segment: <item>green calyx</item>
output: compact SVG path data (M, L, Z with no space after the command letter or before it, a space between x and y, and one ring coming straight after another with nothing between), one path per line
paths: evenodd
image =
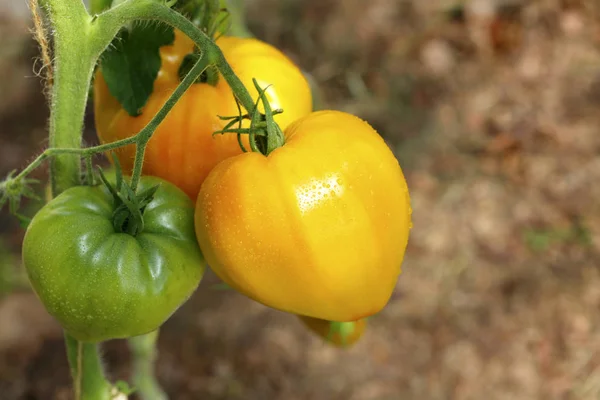
M111 184L104 174L101 168L98 168L99 176L102 182L114 197L114 209L112 218L115 231L131 235L136 236L142 232L144 228L144 223L143 214L146 207L153 199L154 195L160 186L157 185L153 186L139 193L135 193L130 184L126 182L122 174L121 167L114 153L112 154L115 166L115 185Z
M283 110L272 110L265 93L267 88L261 88L256 79L253 78L253 83L259 94L250 114L242 114L239 103L236 99L239 114L236 116L219 117L220 119L229 121L222 130L217 131L212 134L218 134L233 133L237 134L239 144L243 152L248 151L243 144L240 136L246 133L249 137L251 151L259 153L268 156L271 152L285 144L285 137L282 130L274 120L273 116L283 112ZM243 120L250 120L250 128L241 128ZM262 102L265 111L264 114L259 111L258 106ZM237 124L237 128L233 127Z

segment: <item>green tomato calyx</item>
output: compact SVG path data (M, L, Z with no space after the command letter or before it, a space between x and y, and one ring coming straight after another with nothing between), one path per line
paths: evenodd
M115 160L116 180L115 185L111 184L102 171L102 169L98 168L100 178L105 186L113 196L114 200L114 209L112 217L113 222L113 226L116 232L126 233L131 235L136 236L142 232L144 228L144 221L143 214L146 207L153 199L159 185L153 186L139 193L135 193L130 184L124 178L122 174L119 162L113 154L113 160Z
M239 114L236 116L218 116L222 120L229 121L222 130L216 131L212 135L218 134L233 133L237 134L239 144L243 152L248 152L243 144L240 135L245 134L249 135L250 146L252 151L268 156L271 152L285 144L285 137L283 132L279 126L274 120L274 116L283 112L281 109L272 110L265 93L269 86L261 88L256 79L253 78L254 85L259 94L254 106L249 114L242 114L240 105L238 99L235 98ZM250 120L250 128L242 128L242 122L245 120ZM258 105L262 102L264 109L264 113L260 113ZM233 127L237 124L237 128Z

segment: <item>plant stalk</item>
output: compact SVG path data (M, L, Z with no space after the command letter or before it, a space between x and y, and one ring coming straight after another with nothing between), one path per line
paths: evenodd
M76 148L81 148L81 135L88 90L94 66L94 61L89 48L86 44L89 31L89 17L83 3L75 1L46 0L45 7L54 29L54 59L55 81L52 89L51 100L51 110L49 128L49 147ZM80 184L80 160L78 156L61 155L54 158L51 162L51 180L53 195L56 195L68 188Z
M163 107L146 127L134 137L105 147L99 146L94 150L114 148L126 143L136 143L138 147L132 183L133 189L140 178L145 147L153 132L181 96L208 65L215 65L228 83L237 99L249 113L253 110L254 103L252 97L226 61L221 51L211 39L180 14L155 0L127 0L111 9L101 12L108 2L101 0L93 1L93 12L101 14L90 16L81 0L42 0L42 5L50 20L54 34L54 64L55 78L51 94L51 107L49 129L49 148L17 177L23 177L52 154L56 156L51 159L50 177L53 197L73 186L81 184L81 155L92 155L92 149L81 149L83 124L90 85L95 65L100 55L109 45L122 26L135 20L159 20L180 29L198 45L203 54ZM83 343L65 333L67 353L74 382L75 400L110 400L112 385L105 379L97 344ZM154 362L156 332L149 336L131 340L137 379L157 394L162 393L152 375L152 366Z
M154 369L157 356L156 344L158 337L158 330L144 335L131 338L127 341L131 350L133 358L133 383L142 400L167 400L167 396L161 388L155 377Z
M72 0L45 0L43 6L51 22L54 33L54 64L55 78L51 94L51 106L49 128L49 148L64 148L81 149L83 123L89 88L95 63L102 50L90 45L90 25L91 19L82 1ZM73 379L76 400L110 400L111 384L105 379L97 345L78 341L65 332L65 340L68 358ZM80 184L80 156L64 154L51 159L50 176L53 197L73 186Z
M78 341L65 332L65 341L74 387L75 400L109 400L111 396L111 385L105 380L103 368L100 358L97 344L85 343Z

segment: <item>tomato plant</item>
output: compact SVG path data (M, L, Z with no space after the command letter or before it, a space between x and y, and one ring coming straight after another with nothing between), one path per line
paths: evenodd
M49 158L50 180L45 196L48 203L29 221L23 245L23 259L31 284L43 304L65 329L65 341L77 400L106 400L131 393L126 385L110 383L105 377L98 343L112 338L127 338L132 352L133 379L141 399L166 400L153 374L159 326L195 291L204 271L203 251L211 267L229 286L268 306L297 315L305 326L336 346L348 346L363 336L367 317L380 311L388 302L399 274L410 230L410 198L402 170L384 140L362 119L338 111L312 112L311 88L298 68L278 50L255 39L223 36L215 40L214 32L228 25L222 19L224 0L182 0L178 2L147 0L93 0L89 11L80 0L30 0L36 35L41 48L50 107L49 147L19 173L11 173L0 184L0 207L8 202L9 210L26 224L29 218L18 213L20 198L33 196L29 174ZM83 121L92 80L96 123L101 145L82 148ZM97 186L94 178L93 155L115 152L113 176ZM132 178L122 181L121 164Z
M367 319L361 319L357 321L343 322L334 322L313 318L303 316L299 316L299 320L311 331L320 337L325 341L330 344L337 347L349 347L355 344L363 335L366 329L367 323Z
M223 77L218 77L216 83L202 82L194 84L180 100L156 131L148 144L143 169L143 173L164 178L184 190L194 200L203 181L213 167L221 161L242 152L234 135L212 135L226 123L218 117L237 113L237 106L231 89ZM264 87L271 85L266 91L271 107L285 111L275 116L275 121L283 128L312 111L312 100L310 86L300 70L282 53L274 47L256 39L223 36L215 41L238 76L244 84L250 87L253 77ZM143 128L162 106L180 82L179 71L185 56L193 52L194 43L186 36L176 29L174 44L160 47L162 65L154 84L153 93L139 115L131 116L110 92L101 72L97 73L94 85L94 104L97 132L102 142L107 143L133 136ZM119 158L125 172L131 173L134 165L135 146L131 145L118 149Z
M195 221L198 241L210 266L223 281L247 296L268 306L287 312L332 321L353 321L378 313L387 303L396 284L409 235L411 207L407 185L398 162L384 141L367 123L352 115L336 111L319 111L298 120L285 131L285 144L266 155L252 151L228 159L215 166L205 181L197 199Z
M94 342L140 335L155 330L188 298L198 285L203 274L205 264L196 241L193 224L193 204L185 194L169 183L152 177L143 177L138 188L142 193L154 185L160 185L152 199L143 209L143 228L136 234L127 233L129 220L115 222L115 200L105 185L73 187L65 191L45 205L33 218L27 230L23 245L23 259L31 284L46 308L74 338L84 341Z

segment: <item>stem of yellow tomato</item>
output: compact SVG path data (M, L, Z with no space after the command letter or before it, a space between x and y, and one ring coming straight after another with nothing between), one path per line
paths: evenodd
M183 16L165 6L150 0L128 0L94 17L89 16L81 3L77 0L42 0L49 12L53 25L55 20L64 26L55 30L56 67L60 70L57 77L57 83L52 95L53 100L50 122L50 142L52 146L41 154L12 180L23 179L47 159L53 160L51 178L54 195L71 186L79 184L80 174L80 157L105 152L128 145L143 143L144 138L151 135L183 91L177 90L165 105L165 109L141 131L137 135L114 142L87 148L81 148L81 131L89 84L95 63L102 52L110 43L123 25L137 19L151 19L163 21L172 25L183 31L200 47L204 49L204 63L219 70L232 89L240 104L250 113L254 110L255 104L247 89L235 74L214 42ZM197 68L187 74L198 78ZM188 86L187 80L179 85ZM82 32L88 33L81 37Z
M208 66L208 58L203 53L196 63L177 87L163 106L151 120L136 136L137 145L131 184L132 189L135 191L140 179L143 167L143 163L146 146L152 135L158 126L164 119L179 99L185 92L195 81Z

